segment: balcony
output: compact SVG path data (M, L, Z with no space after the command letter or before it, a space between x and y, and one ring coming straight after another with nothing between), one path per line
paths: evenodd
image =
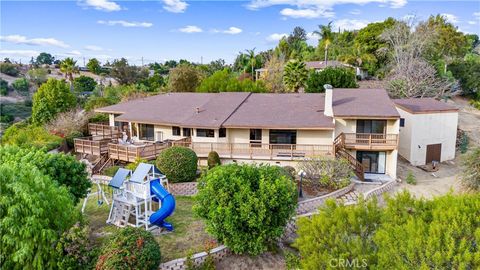
M349 149L360 150L393 150L397 149L399 139L398 134L386 134L364 133L343 133L342 139L345 148Z
M296 144L272 144L250 143L215 143L193 142L172 142L173 145L188 147L195 151L198 157L205 158L212 151L216 151L221 158L240 159L263 160L295 160L313 156L328 155L333 154L333 149L332 145L318 145Z
M89 123L88 126L88 130L90 135L102 135L107 136L114 135L118 133L120 133L119 128L115 126L109 126L108 124L104 124L100 123L101 124L93 123Z
M144 143L124 144L108 143L108 156L110 159L129 162L135 162L136 159L141 159L150 160L154 159L159 155L161 151L171 146L171 142L165 142L161 143Z

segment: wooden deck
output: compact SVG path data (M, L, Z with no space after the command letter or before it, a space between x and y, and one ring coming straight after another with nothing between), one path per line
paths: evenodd
M108 124L96 123L90 123L89 122L88 127L89 134L93 136L98 135L108 136L118 134L116 133L120 133L119 128L115 126L109 126Z
M343 133L343 139L344 147L348 149L363 150L393 150L397 149L398 145L398 141L399 137L398 134L384 134L362 133Z
M99 156L103 154L108 152L108 144L116 141L119 137L119 132L114 134L106 135L97 135L88 137L78 138L74 138L74 148L77 153L87 154L95 156Z
M137 159L141 159L150 160L155 159L159 155L161 151L167 148L172 144L166 142L164 143L156 143L154 144L148 143L136 145L124 145L112 143L108 143L108 157L111 159L129 162L133 162Z
M208 157L208 154L212 151L216 151L221 158L241 159L264 160L292 160L301 159L307 157L333 154L333 149L332 145L314 145L292 144L268 144L232 143L214 143L192 142L172 142L173 145L188 147L195 151L198 157Z

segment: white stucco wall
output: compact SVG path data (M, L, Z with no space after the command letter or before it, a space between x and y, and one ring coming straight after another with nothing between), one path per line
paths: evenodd
M397 108L402 118L405 118L405 127L400 128L399 154L408 160L413 165L425 165L426 153L427 145L434 144L442 144L441 151L441 162L454 159L455 155L456 136L457 134L458 116L458 112L452 112L420 114L412 114L399 108Z
M114 114L109 114L109 126L114 126L114 122L115 122L114 118Z
M313 144L328 145L332 145L333 141L333 131L331 130L298 130L297 133L297 144Z

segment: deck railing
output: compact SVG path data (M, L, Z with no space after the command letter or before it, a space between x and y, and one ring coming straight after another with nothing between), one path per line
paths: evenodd
M88 126L89 134L94 136L95 135L110 135L115 134L120 132L118 127L114 126L110 126L106 124L89 123Z
M364 150L362 149L372 150L376 149L377 150L392 150L397 148L398 144L398 134L386 134L364 133L344 133L344 143L346 148L350 148Z
M176 141L171 143L173 145L182 146L191 148L200 157L207 157L211 151L216 151L221 158L255 159L268 160L290 160L299 159L311 156L315 156L332 154L333 150L332 145L294 144L272 144L250 143L217 143L195 142L180 142Z
M169 147L170 147L170 143L161 143L134 145L125 145L112 143L108 143L108 152L109 158L122 161L130 162L134 162L138 158L149 160L155 159L159 155L161 151Z
M74 144L75 152L85 154L89 154L95 156L99 156L104 153L108 152L108 144L117 141L119 137L119 132L114 134L106 135L96 135L87 137L77 138L74 139Z

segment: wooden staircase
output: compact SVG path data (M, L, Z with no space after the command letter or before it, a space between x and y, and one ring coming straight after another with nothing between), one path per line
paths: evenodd
M98 174L110 164L113 165L113 160L112 160L108 157L108 153L102 153L98 159L96 161L92 169L92 173L94 174Z
M338 158L342 158L346 159L349 163L355 174L359 179L359 180L364 181L364 169L362 164L354 157L350 154L348 152L345 147L345 135L346 134L342 133L335 138L334 143L334 149L335 157Z

